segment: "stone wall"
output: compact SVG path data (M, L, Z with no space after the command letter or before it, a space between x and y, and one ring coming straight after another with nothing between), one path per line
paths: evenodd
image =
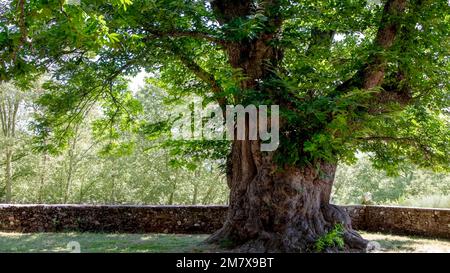
M221 228L226 210L225 206L95 206L73 205L0 205L0 231L21 232L57 232L66 231L144 233L162 232L167 233L209 233Z
M94 206L72 205L0 205L0 231L17 232L59 232L66 231L99 232L150 233L211 233L221 227L226 214L227 207L223 206ZM344 206L351 216L354 229L381 232L387 232L395 234L416 235L450 239L450 209L431 209L377 206Z
M413 208L374 206L367 206L365 209L365 216L364 225L360 228L368 231L385 232L403 235L415 235L439 238L443 238L450 239L450 209L435 209Z

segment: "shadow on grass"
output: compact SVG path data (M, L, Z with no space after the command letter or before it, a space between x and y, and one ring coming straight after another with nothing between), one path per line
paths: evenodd
M386 238L387 239L376 239L375 241L379 243L382 249L387 250L406 252L411 252L415 250L413 241L405 240L390 239Z

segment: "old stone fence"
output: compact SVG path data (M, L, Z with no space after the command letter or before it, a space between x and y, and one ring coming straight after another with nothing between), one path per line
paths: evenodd
M221 227L227 210L227 206L96 206L74 205L0 205L0 231L7 232L59 232L66 231L99 232L146 233L211 233ZM450 209L433 209L379 206L345 206L353 221L354 228L360 230L409 235L417 235L438 238L450 239Z

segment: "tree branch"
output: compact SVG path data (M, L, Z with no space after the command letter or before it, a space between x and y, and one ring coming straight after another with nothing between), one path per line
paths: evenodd
M388 0L385 5L381 21L381 25L377 33L374 43L375 47L380 49L380 51L373 54L369 57L369 63L365 65L350 79L337 88L338 91L346 91L355 88L359 88L369 90L382 85L385 75L385 71L387 63L383 53L390 49L400 34L400 21L399 19L406 9L407 0Z
M372 141L391 141L408 142L413 142L417 141L417 140L411 137L400 137L382 136L370 136L366 137L358 137L357 140Z
M404 143L416 146L420 148L424 153L427 159L430 160L432 155L431 152L428 147L417 139L412 137L401 137L381 136L370 136L366 137L362 137L356 138L357 140L366 141L376 141L393 142Z
M253 1L247 0L214 0L210 2L217 21L222 25L228 23L234 19L238 17L244 17L250 14L251 8L252 10L252 5Z
M19 15L19 27L21 35L20 40L19 38L19 43L12 53L12 58L13 62L16 62L17 54L21 47L27 42L28 32L26 27L25 18L26 17L24 5L25 5L25 0L19 0L17 8L18 8L20 14Z
M222 96L223 90L213 75L205 70L175 45L172 43L165 47L180 60L182 64L201 80L206 83L209 84L213 92L217 96L216 100L223 111L225 111L226 103L226 98ZM204 33L188 31L177 31L169 32L151 31L147 29L147 31L151 34L160 38L187 36L194 37L199 37L208 39L212 39L216 42L220 42L222 44L226 43L221 40L216 40L215 38Z
M148 28L144 29L150 34L160 37L170 37L174 38L181 37L189 37L198 39L202 39L208 41L213 42L219 45L224 45L225 41L221 39L210 34L198 31L190 30L178 30L174 29L174 30L163 31L155 29Z
M213 92L216 96L217 102L224 111L226 104L226 98L222 95L223 91L222 87L219 84L213 75L204 69L193 60L181 51L180 49L173 45L171 45L169 49L181 62L184 66L205 83L209 84Z
M329 50L331 46L335 32L336 31L330 30L321 30L317 28L313 28L311 31L311 41L306 52L307 57L308 56L313 55L316 50L322 50L326 49Z

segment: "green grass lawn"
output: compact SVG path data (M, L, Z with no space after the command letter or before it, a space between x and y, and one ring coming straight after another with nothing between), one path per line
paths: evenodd
M208 236L206 235L184 235L162 234L105 234L83 233L36 233L30 234L8 233L0 233L0 252L70 252L68 243L74 241L80 244L81 252L106 252L110 253L117 252L145 252L149 253L156 252L193 252L216 251L207 248L200 243ZM362 233L363 237L368 239L377 241L381 246L380 252L445 252L450 253L450 241L419 238L414 237L398 236L374 233Z

